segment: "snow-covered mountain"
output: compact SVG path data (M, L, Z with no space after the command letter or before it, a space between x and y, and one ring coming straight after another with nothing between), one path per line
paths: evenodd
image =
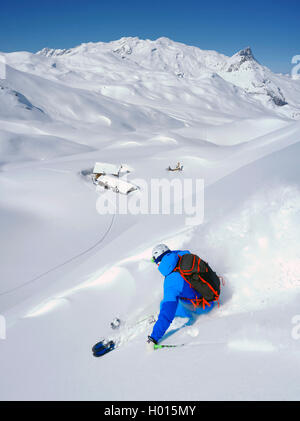
M0 314L6 317L7 340L0 340L0 397L5 399L187 400L299 399L299 349L297 323L300 270L299 250L300 194L299 160L300 146L300 80L274 73L257 61L249 47L229 57L162 38L152 41L132 37L106 43L88 43L66 50L44 49L35 54L24 52L2 54L6 62L5 79L0 80ZM99 338L111 336L110 321L115 317L135 323L157 313L162 295L162 278L150 259L152 246L164 241L173 249L189 249L205 258L225 280L219 309L199 318L195 325L175 331L164 342L185 343L186 347L147 353L144 344L150 328L141 324L133 333L123 332L124 345L101 359L93 359L90 348ZM89 175L96 162L127 166L129 182L138 187L132 198L138 202L152 179L205 179L204 222L195 226L187 226L185 215L117 214L99 214L98 199L112 201L111 191L96 189ZM176 165L179 160L185 169L179 175L165 170ZM181 367L184 358L185 370L179 374L173 367ZM177 327L181 320L175 320L168 333Z
M68 59L75 62L78 56L92 57L101 61L105 57L107 58L113 54L118 56L127 63L136 65L137 70L141 67L150 71L171 73L179 78L198 78L218 74L225 80L243 89L249 94L262 101L268 99L277 106L283 106L288 104L281 89L279 79L275 78L271 71L257 62L250 47L245 48L231 57L227 57L214 51L204 51L198 48L187 46L178 42L174 42L167 38L160 38L156 41L144 40L137 38L122 38L121 40L109 43L96 43L84 44L73 49L58 50L46 48L36 53L43 56L54 58L68 55ZM282 77L282 84L285 85L286 77Z

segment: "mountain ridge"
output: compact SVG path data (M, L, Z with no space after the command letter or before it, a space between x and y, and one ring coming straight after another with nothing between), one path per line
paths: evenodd
M155 40L143 39L136 37L122 37L121 39L108 42L95 42L83 43L71 49L55 49L45 48L37 52L37 55L58 60L67 57L70 62L81 56L85 58L89 57L95 60L108 59L113 57L134 66L142 67L147 70L171 73L179 78L187 78L192 79L211 75L215 73L222 77L225 81L245 90L250 96L276 107L281 107L290 104L284 93L282 86L274 81L274 73L257 61L250 46L245 47L230 57L213 50L203 50L197 47L174 41L166 37L161 37Z

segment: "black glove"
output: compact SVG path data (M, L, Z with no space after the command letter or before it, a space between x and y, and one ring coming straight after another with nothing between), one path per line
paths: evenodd
M157 344L158 342L150 336L148 336L148 338L147 342L149 343L153 342L151 343Z

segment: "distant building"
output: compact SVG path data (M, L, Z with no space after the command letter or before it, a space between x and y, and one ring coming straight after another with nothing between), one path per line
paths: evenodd
M97 162L94 167L93 172L94 183L106 189L110 189L117 193L127 194L133 191L137 190L137 187L130 183L126 181L119 178L122 174L129 173L131 169L126 165L116 165L109 163Z
M137 187L131 183L115 177L108 175L104 175L98 180L97 185L101 186L106 189L110 189L118 193L124 194L128 194L138 189L137 188Z
M95 181L98 180L99 177L103 175L113 175L118 177L122 168L122 165L116 165L108 163L98 162L94 165L93 173L95 177Z

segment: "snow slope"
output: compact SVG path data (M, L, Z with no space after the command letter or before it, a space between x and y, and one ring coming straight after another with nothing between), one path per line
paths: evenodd
M7 63L6 80L0 80L0 227L1 231L0 310L7 322L7 340L0 340L0 399L111 400L275 400L299 400L299 340L292 335L294 317L299 313L300 273L299 239L300 205L299 157L300 149L300 81L281 75L276 75L256 61L249 47L231 57L161 38L155 41L123 38L109 43L88 43L69 50L44 49L36 54L24 52L4 54ZM157 313L162 295L162 279L150 260L152 246L164 241L172 248L188 248L205 258L225 280L220 308L198 319L194 325L177 330L166 338L165 343L186 343L184 347L147 353L144 343L152 328L141 323L124 346L100 359L92 358L91 347L98 339L111 335L110 322L116 315L131 323ZM185 215L102 215L97 212L97 201L104 195L111 199L114 192L99 192L86 176L97 161L130 167L128 181L138 185L143 180L149 184L152 178L205 179L205 204L203 225L187 226ZM184 173L168 173L165 169L180 161L184 166ZM175 320L168 334L183 323ZM136 200L144 193L142 188L131 197Z

